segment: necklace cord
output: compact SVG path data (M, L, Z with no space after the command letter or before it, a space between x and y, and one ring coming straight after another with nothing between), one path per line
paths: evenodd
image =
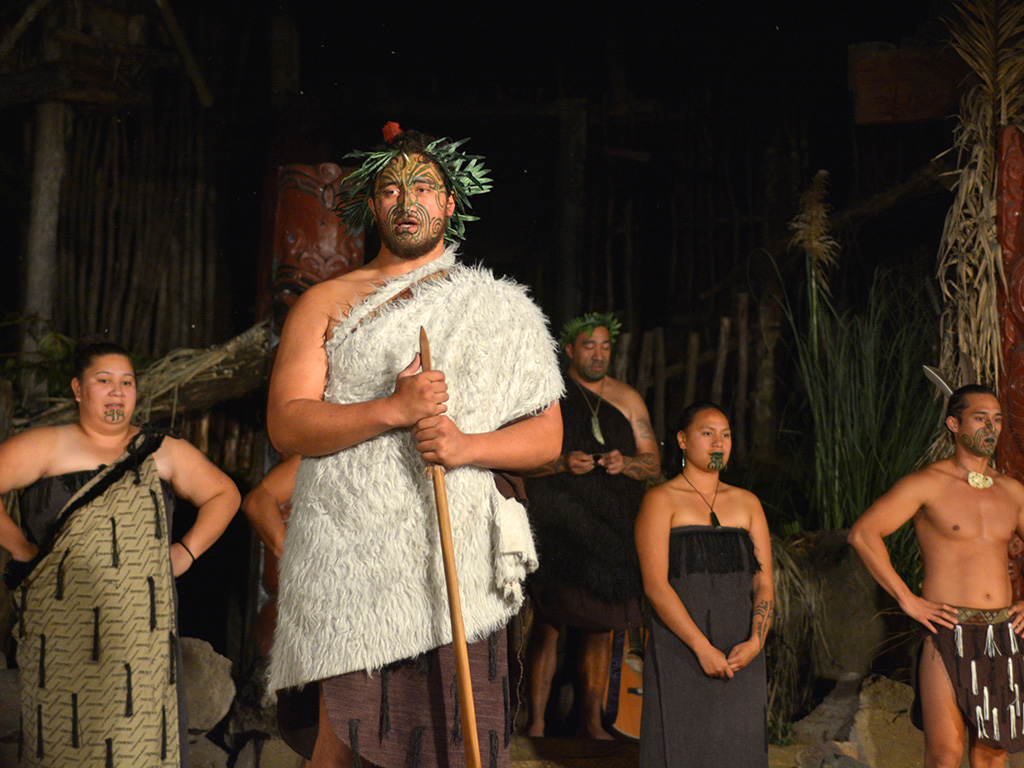
M711 523L712 527L722 527L713 508L713 505L717 499L717 495L719 490L720 483L716 478L716 485L714 494L711 502L709 503L706 498L693 484L686 476L684 471L681 474L683 478L705 503L709 507Z

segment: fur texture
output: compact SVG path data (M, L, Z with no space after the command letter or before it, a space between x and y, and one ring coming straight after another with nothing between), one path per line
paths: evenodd
M450 642L451 634L432 487L409 430L393 430L335 454L301 461L281 569L278 621L270 673L272 690L363 669L373 669ZM392 394L396 376L418 352L420 325L426 328L435 367L445 372L449 393L448 414L464 433L489 432L521 416L538 413L563 393L554 344L543 316L520 285L494 277L489 271L455 264L453 248L436 261L388 283L352 309L325 346L330 367L324 400L342 403L363 402ZM495 529L499 516L524 514L504 504L489 470L462 466L446 474L466 639L476 641L504 624L521 607L521 588L498 583L496 544L511 537ZM519 545L522 576L533 558L532 542ZM411 285L412 299L386 301ZM419 282L425 275L442 268L444 278ZM513 523L522 531L526 521Z

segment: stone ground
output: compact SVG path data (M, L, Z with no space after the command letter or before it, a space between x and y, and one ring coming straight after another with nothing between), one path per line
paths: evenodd
M635 768L637 761L637 745L621 742L515 737L512 746L512 767L518 768ZM803 745L773 746L769 747L769 768L805 768L807 764L800 761L800 756L807 748ZM923 743L917 742L888 753L884 768L923 768L922 750ZM1024 768L1024 753L1012 756L1007 764L1008 768ZM968 768L966 756L960 768Z
M530 738L518 736L514 738L511 750L513 768L634 768L637 764L637 745L623 742L548 738ZM803 748L798 746L782 747L772 747L769 751L769 768L797 768L796 753Z

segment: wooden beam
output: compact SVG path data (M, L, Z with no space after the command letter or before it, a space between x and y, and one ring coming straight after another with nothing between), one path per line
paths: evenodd
M36 17L52 0L33 0L15 24L0 41L0 63L4 60L11 50L17 41Z
M203 107L211 107L213 103L213 97L202 75L185 37L167 0L153 0L160 13L165 26L183 60L184 66L196 89L199 100Z

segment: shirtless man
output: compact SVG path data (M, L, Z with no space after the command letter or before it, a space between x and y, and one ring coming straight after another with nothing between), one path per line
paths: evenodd
M270 384L267 430L278 451L301 455L281 564L279 614L270 669L270 688L279 692L279 721L286 739L318 768L364 765L462 765L462 736L446 670L451 670L450 628L433 499L425 464L445 466L462 606L469 651L481 752L508 766L507 712L502 713L502 685L507 683L501 628L522 603L521 581L535 564L524 511L507 508L489 469L521 471L550 461L560 445L561 425L557 400L563 390L545 319L520 286L456 263L454 246L445 247L445 237L461 237L457 208L464 209L467 185L478 184L480 174L448 139L437 142L389 123L388 144L370 154L357 177L368 198L354 207L360 217L367 205L381 236L381 250L369 264L308 289L288 313ZM503 561L509 539L508 516L519 514L528 550L511 566ZM437 370L420 371L419 330L423 325L429 337ZM316 734L314 745L300 738L310 724Z
M602 725L602 701L610 663L609 631L640 626L638 595L642 592L632 530L646 483L660 475L659 451L645 404L638 391L607 374L619 323L611 314L589 313L566 323L560 341L569 360L566 396L562 399L563 454L527 477L527 492L542 565L529 582L536 612L526 659L527 691L530 709L526 735L544 736L544 715L556 667L560 628L573 627L581 631L578 671L581 705L580 734L590 738L611 738Z
M852 527L848 539L878 583L894 597L902 610L929 630L921 646L917 670L926 768L956 768L962 759L965 732L969 735L971 768L1005 765L1007 751L1024 750L1021 684L1024 678L1018 635L1024 633L1024 603L1011 604L1007 546L1013 534L1024 535L1024 485L990 467L1001 427L1001 407L993 391L983 386L971 385L959 388L950 398L945 422L956 443L953 456L928 465L900 480L871 506ZM912 519L923 560L924 575L920 596L915 595L893 568L882 539Z

